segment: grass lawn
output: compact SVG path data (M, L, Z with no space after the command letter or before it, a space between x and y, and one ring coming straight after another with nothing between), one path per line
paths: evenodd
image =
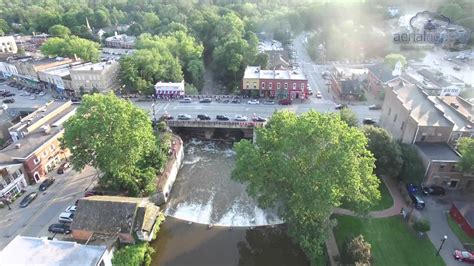
M397 266L401 265L408 266L428 265L432 266L439 265L445 265L441 257L435 257L436 250L428 238L420 239L415 233L411 232L401 217L395 217L365 220L359 218L347 216L336 216L338 224L334 229L335 236L341 255L342 262L344 263L344 254L343 249L344 241L350 237L354 237L360 234L372 245L373 265L389 265Z
M379 189L381 194L381 198L380 201L375 204L370 210L373 211L378 211L390 208L393 204L393 199L387 187L383 181L384 180L380 180L380 182Z
M469 237L463 230L456 222L451 216L448 212L446 215L446 217L448 224L452 231L458 238L461 243L474 243L474 238Z

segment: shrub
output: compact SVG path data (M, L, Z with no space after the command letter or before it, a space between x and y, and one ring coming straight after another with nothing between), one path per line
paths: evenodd
M429 221L425 219L421 219L421 220L416 221L413 226L413 229L417 231L417 232L424 233L430 231L430 223Z
M364 235L359 235L351 240L348 244L347 247L347 254L349 257L352 263L358 264L360 263L365 264L369 264L372 258L371 253L371 244L366 241L365 240L363 236Z
M130 266L128 265L139 266L143 265L147 266L151 264L151 256L154 252L154 248L150 247L148 242L143 242L133 245L129 245L115 252L112 261L113 266L118 265Z

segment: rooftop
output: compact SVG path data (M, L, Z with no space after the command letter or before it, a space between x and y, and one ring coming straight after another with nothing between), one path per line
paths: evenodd
M416 143L417 148L427 157L431 160L438 161L455 162L459 162L460 158L459 154L458 154L445 143Z
M109 37L105 39L106 41L115 42L136 43L135 42L137 38L134 36L129 36L125 34L119 34L121 35L116 35Z
M294 80L306 80L306 76L304 74L300 69L286 70L261 70L259 66L247 66L247 67L244 74L244 78L247 79L271 79Z
M446 96L442 97L436 96L428 96L429 99L437 109L441 111L448 119L454 123L453 131L470 131L474 132L474 123L469 121L466 117L462 116L456 109L462 108L461 106L454 104L454 106L450 105L450 101L446 102L444 98L449 97L457 98L454 96ZM453 107L457 105L457 108Z
M428 80L433 83L441 87L447 87L453 85L460 85L464 83L460 80L454 77L445 75L441 72L434 69L423 68L423 69L418 70L417 73L418 73L424 77L424 79Z
M85 64L80 66L74 67L70 70L75 71L96 71L103 70L111 66L112 65L117 63L117 62L112 60L112 61Z
M385 83L396 78L396 76L392 75L393 69L390 68L390 67L383 63L379 63L379 64L372 65L367 67L369 71L373 74L380 80L384 83Z
M340 67L335 67L336 75L339 78L352 78L353 75L356 76L364 75L367 74L368 70L367 68L358 68Z
M445 96L440 98L443 102L453 107L456 111L458 113L464 117L464 118L472 123L474 123L474 105L460 97L454 96Z
M85 64L87 63L79 62L73 62L73 63L50 68L44 70L43 72L53 75L59 76L61 77L65 77L69 75L70 75L70 71L72 68L80 66Z
M457 201L453 203L459 211L471 226L471 227L474 226L474 203L469 202L465 202Z
M428 98L428 95L422 91L422 89L415 85L408 82L401 78L399 78L390 84L397 83L397 85L391 86L398 99L399 99L406 109L410 111L410 116L421 126L452 126L452 122L449 121L440 110L437 109Z
M60 266L65 265L99 265L101 259L106 251L106 246L99 246L83 245L73 242L43 239L43 238L20 236L16 236L0 253L0 261L5 265L56 265Z

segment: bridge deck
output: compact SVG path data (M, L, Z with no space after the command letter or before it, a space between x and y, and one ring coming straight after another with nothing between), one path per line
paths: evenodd
M168 120L168 127L184 127L207 128L236 128L240 129L245 128L259 128L264 126L265 122L231 121L213 121L193 120Z

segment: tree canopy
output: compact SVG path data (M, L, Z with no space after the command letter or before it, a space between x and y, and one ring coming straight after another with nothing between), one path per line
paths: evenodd
M379 127L369 126L364 126L363 131L368 140L368 148L372 153L376 159L375 166L376 164L376 173L381 175L385 175L391 177L396 177L399 175L403 162L401 151L399 144L395 141L392 138L389 134L385 129Z
M48 33L51 35L55 37L59 37L63 38L68 37L71 33L70 29L62 25L58 25L60 24L52 26L48 29Z
M461 155L461 160L459 164L460 169L464 172L467 173L473 173L474 171L474 139L472 138L463 137L458 141L458 145L457 148L459 151Z
M357 116L351 109L347 108L344 108L339 111L339 113L340 119L345 122L350 126L352 127L356 127L357 126L359 122L358 120L359 120Z
M57 37L48 39L40 48L43 54L51 56L72 57L75 55L86 61L98 62L100 58L99 44L89 40L80 38L76 36L70 36L62 38Z
M424 166L415 146L413 145L401 143L400 145L403 163L400 171L399 178L400 179L407 183L413 182L420 184L423 180L425 172Z
M274 114L265 128L257 130L257 140L255 145L245 139L236 144L237 162L232 174L233 179L248 184L247 191L263 208L274 207L289 226L289 234L297 240L310 259L315 261L321 253L321 247L331 226L330 216L333 207L341 206L342 201L353 203L356 212L365 213L380 197L378 186L380 181L373 175L374 159L370 152L366 149L367 139L358 128L350 127L334 114L323 114L313 111L299 115L290 112L282 111Z
M405 56L401 54L395 54L391 53L393 54L388 54L384 59L384 63L390 67L392 69L394 69L397 63L400 62L402 66L402 70L407 65L407 61Z

